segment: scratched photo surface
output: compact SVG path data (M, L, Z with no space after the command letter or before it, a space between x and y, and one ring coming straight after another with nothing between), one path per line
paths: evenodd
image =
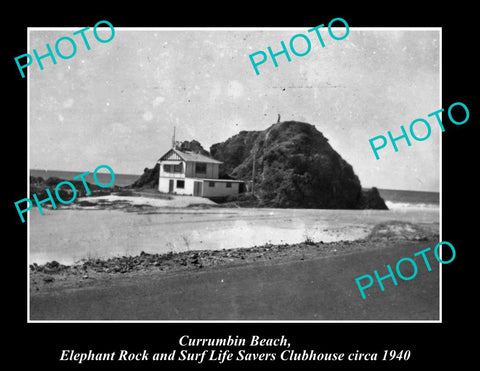
M49 55L28 66L28 107L30 198L51 186L53 197L56 183L89 171L86 181L94 186L93 170L107 164L115 173L114 187L87 194L79 183L77 199L70 204L44 202L41 213L36 205L28 212L30 281L29 320L45 320L314 321L441 321L440 266L432 251L440 239L440 209L441 129L430 113L441 109L441 30L433 28L351 28L343 40L332 39L326 26L320 30L324 47L311 26L291 28L147 28L117 28L110 42L97 42L91 28L84 33L90 49L74 28L29 28L29 50L36 49L40 56L47 54L46 43L52 47L56 64ZM410 124L419 118L429 121L432 133L422 142L411 137ZM60 52L73 57L64 60L55 53L55 42L66 35L75 41L76 53L68 42L59 43ZM350 196L352 181L360 197L371 197L359 203L334 203ZM369 140L380 135L388 140L376 157ZM362 290L354 279L368 274L373 283ZM308 170L287 169L294 157ZM322 184L333 176L334 198ZM414 127L417 137L426 137L427 129L419 124ZM413 254L428 248L429 271L423 258ZM99 179L108 184L111 174L100 171ZM340 22L333 31L337 36L346 33ZM106 27L97 32L106 39L112 32ZM404 261L399 267L396 262L405 257L412 258L416 265ZM310 52L303 37L291 38L300 33L309 38ZM396 139L397 152L389 139L388 131ZM405 128L410 144L402 136L401 125ZM328 155L320 151L319 145L328 147ZM196 171L188 176L191 165Z

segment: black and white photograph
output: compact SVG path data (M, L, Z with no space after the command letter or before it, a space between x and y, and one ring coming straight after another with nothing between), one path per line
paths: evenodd
M91 49L79 42L74 57L53 63L45 57L42 69L29 67L29 155L30 193L45 201L50 189L54 202L47 200L29 211L30 320L234 320L303 321L368 320L440 320L439 269L433 248L439 242L440 144L441 127L433 120L410 126L410 122L440 109L441 35L438 28L353 29L339 20L320 28L192 28L114 29L106 25L97 29L100 44L92 30L83 31ZM75 29L29 29L29 45L44 46L76 31ZM67 41L55 44L64 56L74 53ZM415 253L430 248L424 256L434 266L433 270ZM403 138L400 123L409 131Z
M476 250L473 237L476 206L475 100L474 11L461 2L424 8L418 4L334 4L328 10L326 4L154 4L34 4L9 15L4 52L4 185L6 211L3 282L7 345L4 359L25 368L68 369L183 369L366 370L458 368L475 364L474 342L466 335L475 329Z

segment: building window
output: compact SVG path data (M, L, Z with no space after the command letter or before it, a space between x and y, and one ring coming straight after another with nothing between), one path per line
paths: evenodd
M182 173L182 164L178 164L180 165L174 165L173 168L174 168L173 171L175 173Z
M163 168L164 172L171 173L183 173L183 167L181 162L180 164L176 165L169 165L167 164L163 165Z
M177 180L176 184L176 188L183 189L185 188L185 181L181 180Z
M209 183L209 187L215 187L215 182L210 181Z
M226 188L232 188L232 183L227 182L226 184Z
M196 174L206 174L206 170L207 166L206 163L196 163L195 166L195 170Z

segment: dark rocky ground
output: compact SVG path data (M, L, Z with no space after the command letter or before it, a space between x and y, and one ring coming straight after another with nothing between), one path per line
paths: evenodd
M122 256L106 259L86 259L72 265L67 266L54 261L41 265L35 263L30 266L30 281L32 293L66 286L71 287L84 286L99 280L111 279L117 276L124 276L155 273L162 274L204 270L215 267L238 266L254 263L273 263L283 261L306 260L314 258L346 254L359 251L379 249L385 246L400 241L424 241L438 239L438 226L421 226L414 224L402 222L390 222L377 225L366 239L351 241L343 241L327 243L306 240L302 243L294 244L275 245L269 244L244 248L216 250L204 250L162 254L152 254L144 252L137 256Z
M336 320L439 320L440 306L439 263L435 265L431 255L432 271L420 266L414 279L393 284L392 280L384 281L385 291L376 284L365 290L366 298L362 299L354 279L377 270L384 273L386 264L394 265L402 257L412 257L415 252L435 246L439 239L433 228L425 229L404 223L389 223L377 227L367 240L323 244L308 242L287 246L258 246L248 249L191 252L161 255L143 253L135 257L120 257L103 261L91 260L68 267L55 263L32 267L30 294L30 320L98 320L102 321L119 320L231 320ZM403 272L407 277L413 273L411 267L404 267Z

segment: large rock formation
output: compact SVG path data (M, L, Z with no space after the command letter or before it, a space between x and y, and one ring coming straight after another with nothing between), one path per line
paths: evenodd
M330 145L325 137L311 124L293 121L276 123L264 131L243 131L222 143L214 144L210 149L211 156L223 162L220 173L225 176L248 181L252 180L253 165L255 161L255 192L261 206L288 208L322 208L361 209L365 208L388 209L376 189L363 191L359 180L352 168Z
M133 188L158 188L159 182L160 165L157 162L152 169L146 168L144 169L144 173L130 186Z
M387 209L384 201L380 196L377 189L362 190L361 184L353 169L330 145L325 137L311 124L293 121L277 122L264 131L243 131L221 143L214 144L210 149L210 153L204 149L198 141L184 142L178 145L178 149L185 149L211 156L224 163L220 166L220 178L230 178L252 181L253 164L255 161L255 194L258 206L292 208ZM145 167L144 174L131 186L135 188L158 188L159 167L157 163L152 170ZM249 197L247 205L252 206L252 201Z
M241 131L240 133L228 139L222 143L215 144L210 148L211 156L224 163L220 167L219 174L220 178L231 178L235 174L234 169L245 161L251 154L252 149L258 137L263 131Z

